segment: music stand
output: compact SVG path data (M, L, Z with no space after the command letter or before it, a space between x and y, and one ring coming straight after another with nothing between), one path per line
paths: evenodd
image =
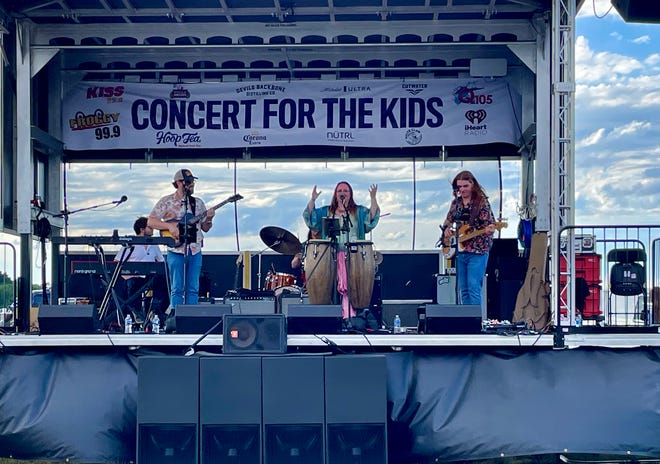
M322 219L322 235L331 238L331 240L336 241L337 237L341 231L338 218L326 218L328 217Z

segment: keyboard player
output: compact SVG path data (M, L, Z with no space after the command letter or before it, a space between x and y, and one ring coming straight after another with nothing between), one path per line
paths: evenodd
M165 277L160 274L154 274L150 276L138 275L122 275L126 284L126 300L137 319L144 321L149 312L157 313L161 321L165 321L165 313L168 303L168 293ZM164 257L159 247L154 244L132 244L123 247L121 251L115 256L115 261L127 262L164 263ZM148 217L139 217L134 223L133 228L137 237L152 237L153 229L147 225ZM147 299L142 296L151 293L150 305L145 305ZM145 328L151 327L149 324L144 324Z

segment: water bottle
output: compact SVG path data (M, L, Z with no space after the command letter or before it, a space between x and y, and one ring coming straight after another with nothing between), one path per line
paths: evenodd
M582 316L580 312L578 311L576 311L575 320L575 327L581 327L582 325Z
M398 314L396 315L395 315L393 323L393 332L394 334L398 334L402 333L401 322L401 320Z
M124 334L125 333L133 333L133 320L129 312L126 317L124 322L125 322Z
M159 318L157 314L155 314L152 319L152 333L157 334L161 333L160 332L160 322Z

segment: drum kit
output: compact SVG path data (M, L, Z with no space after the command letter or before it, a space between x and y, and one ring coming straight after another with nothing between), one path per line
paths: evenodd
M324 239L311 239L301 243L290 231L274 226L269 226L261 229L260 236L266 246L279 253L293 255L302 253L302 264L306 278L305 285L310 304L326 305L333 303L333 297L336 289L337 245L336 240ZM372 295L376 269L383 259L382 254L374 250L372 241L360 240L348 243L346 248L349 291L351 305L356 309L369 307ZM277 272L273 270L268 273L265 280L265 290L272 290L276 292L284 288L295 289L295 276L285 273ZM299 289L301 296L305 289Z

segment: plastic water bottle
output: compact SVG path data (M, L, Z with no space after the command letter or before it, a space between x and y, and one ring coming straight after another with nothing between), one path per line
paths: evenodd
M129 312L126 317L124 322L125 322L124 334L125 333L133 333L133 320Z
M395 315L393 323L393 332L394 334L398 334L402 333L401 322L401 320L398 314L396 315Z
M157 334L161 333L160 332L160 322L159 318L157 314L156 313L153 317L152 322L152 333Z
M578 311L576 311L575 320L575 327L581 327L582 325L582 316L580 312Z

